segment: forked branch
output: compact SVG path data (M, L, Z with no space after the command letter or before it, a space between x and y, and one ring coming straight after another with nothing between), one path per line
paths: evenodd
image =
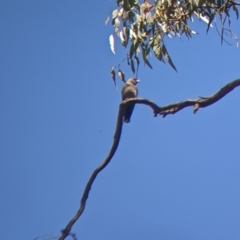
M207 97L200 97L196 99L190 99L180 102L161 107L156 104L150 100L141 98L129 99L124 101L120 104L119 109L116 128L115 132L112 146L110 151L105 160L95 169L86 185L85 189L82 196L79 209L73 218L69 222L65 228L62 232L62 234L59 240L64 240L68 236L73 236L71 229L74 224L79 218L82 214L85 208L87 199L93 183L99 172L101 172L108 164L110 162L116 151L120 140L122 130L123 118L123 112L125 108L129 103L144 104L152 108L154 113L154 116L161 115L164 117L170 114L174 114L179 111L186 107L193 106L193 112L195 113L201 108L207 107L214 103L218 101L233 90L236 87L240 86L240 78L229 83L222 88L216 93L211 96Z

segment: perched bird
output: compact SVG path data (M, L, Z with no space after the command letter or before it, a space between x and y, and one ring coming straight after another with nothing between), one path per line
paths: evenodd
M129 78L125 83L122 89L122 101L123 101L130 98L136 98L138 94L138 91L136 85L136 84L140 81L135 78ZM135 104L134 103L130 103L125 109L125 111L123 115L123 120L125 123L129 123L130 122L130 118L134 109Z

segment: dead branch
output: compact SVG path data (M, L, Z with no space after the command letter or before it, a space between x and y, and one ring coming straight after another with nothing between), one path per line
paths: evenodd
M193 106L193 112L195 113L201 108L207 107L214 103L218 101L233 90L236 87L240 86L240 78L229 83L222 88L216 93L208 97L200 97L196 99L190 99L180 102L161 107L156 104L150 100L141 98L129 99L124 101L120 104L119 109L116 128L115 132L112 146L110 151L105 160L95 169L86 185L85 189L82 196L79 209L73 218L69 222L66 227L62 230L62 234L59 240L64 240L68 236L76 236L70 232L74 224L79 218L82 214L85 208L87 199L93 183L99 172L103 170L109 163L114 155L117 149L120 139L122 130L123 118L123 112L126 106L130 103L143 104L148 106L152 108L154 113L154 116L161 115L164 117L170 114L174 114L179 111L186 107Z
M209 106L213 104L221 99L235 88L239 86L240 86L240 78L229 83L222 88L216 93L208 97L200 97L196 99L188 99L184 101L171 104L161 107L156 104L153 102L147 99L140 98L132 99L127 100L125 103L126 104L129 102L134 102L137 104L143 104L147 105L153 109L154 114L155 118L158 114L163 116L164 117L170 114L174 114L183 109L187 107L193 106L193 112L196 113L200 108L204 108Z
M61 238L60 236L59 240L64 240L67 236L71 235L70 231L75 222L77 221L82 214L85 208L87 199L93 183L99 172L103 170L108 164L114 155L118 146L120 139L122 130L123 118L123 112L126 106L124 104L120 104L119 109L118 115L116 128L115 132L112 146L110 151L105 160L95 169L86 185L85 189L82 196L79 209L75 215L69 222L65 228L61 231L62 233Z

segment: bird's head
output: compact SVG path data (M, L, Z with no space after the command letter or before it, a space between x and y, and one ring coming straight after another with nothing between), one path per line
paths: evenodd
M139 79L133 78L129 78L126 82L133 85L138 85L136 84L140 82L140 80Z

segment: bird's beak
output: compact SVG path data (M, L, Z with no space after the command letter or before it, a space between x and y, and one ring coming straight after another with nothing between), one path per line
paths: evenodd
M138 79L137 78L136 83L139 83L140 81L140 79Z

